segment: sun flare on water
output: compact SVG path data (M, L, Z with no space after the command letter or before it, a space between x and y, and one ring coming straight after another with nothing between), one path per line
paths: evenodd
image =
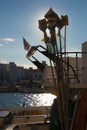
M43 106L48 106L52 105L54 98L56 98L56 96L49 93L50 94L46 93L44 94L40 94L39 101L37 105L40 106L38 105Z

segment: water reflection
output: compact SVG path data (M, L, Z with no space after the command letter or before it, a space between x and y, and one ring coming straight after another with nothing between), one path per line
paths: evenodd
M53 96L55 95L44 93L46 94L34 94L20 93L0 93L0 107L10 107L23 106L27 107L28 106L49 106L53 103L53 99L57 96Z

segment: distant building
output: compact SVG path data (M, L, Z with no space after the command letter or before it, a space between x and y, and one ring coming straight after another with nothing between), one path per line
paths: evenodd
M25 78L26 73L25 75L25 69L22 67L17 67L17 74L16 72L17 79L16 80L17 82L21 82L23 78Z
M43 73L41 70L37 69L35 69L29 68L29 74L31 79L33 80L37 80L42 81Z
M0 64L0 83L1 85L6 84L4 85L9 84L13 84L14 85L18 84L23 85L21 84L25 82L29 88L29 84L27 83L32 83L33 81L38 82L40 82L41 84L43 72L38 69L34 69L32 68L26 69L22 67L18 66L13 62L8 63L10 64Z
M17 80L17 68L15 63L14 62L10 62L7 66L7 68L6 66L8 74L9 80L10 84L11 83Z
M82 53L83 51L82 58L82 74L83 76L82 81L86 83L87 83L87 42L84 42L82 45Z
M81 71L82 67L82 57L78 57L78 62L77 64L76 62L76 58L74 57L70 57L69 59L69 63L72 67L69 66L69 75L72 80L70 81L73 82L75 81L72 81L76 79L75 78L73 71L74 70L74 71L78 76L79 80L82 81L82 69ZM51 83L52 86L52 78L54 77L54 79L56 79L56 75L55 71L57 71L53 68L53 71L52 69L51 66L46 66L44 72L43 81L46 83L44 84L48 83L46 84ZM77 65L78 63L78 71L77 69ZM52 74L52 70L54 73L54 75ZM73 67L73 70L72 69ZM50 81L51 81L51 82L50 83Z
M3 84L7 82L7 74L6 65L1 63L0 66L0 84Z

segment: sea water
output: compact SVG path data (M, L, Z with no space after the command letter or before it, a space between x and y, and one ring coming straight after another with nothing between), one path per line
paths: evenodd
M0 93L0 108L3 107L10 107L23 106L27 107L28 106L48 106L52 105L53 101L56 96L55 96L51 94L43 93L45 94L36 94L22 93L17 93L13 92L15 93Z

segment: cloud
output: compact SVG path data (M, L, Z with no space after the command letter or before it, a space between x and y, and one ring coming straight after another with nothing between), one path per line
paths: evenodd
M15 41L15 39L13 38L0 38L0 47L7 44Z
M4 38L3 40L7 42L14 42L16 40L12 38Z

